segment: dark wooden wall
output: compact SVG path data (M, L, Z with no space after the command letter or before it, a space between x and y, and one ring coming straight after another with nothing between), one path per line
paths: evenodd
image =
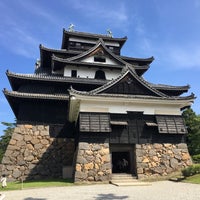
M155 116L151 115L143 115L143 113L132 112L128 112L128 114L111 114L110 116L110 120L113 121L117 122L118 120L119 124L115 124L111 125L111 132L109 133L104 133L98 132L100 133L90 132L81 132L79 136L80 136L79 140L84 141L103 142L107 142L111 144L133 144L156 143L180 143L185 142L185 135L183 134L162 134L158 132L158 127L156 126L148 126L147 127L146 122L156 123L156 119ZM121 125L120 126L120 122L123 124L122 122L128 122L127 125Z
M46 123L63 124L67 121L68 109L67 111L68 106L68 102L66 101L59 101L39 100L33 100L35 99L27 101L21 102L19 106L19 110L17 118L19 121L34 122L38 122L48 124Z
M94 46L94 44L85 43L77 42L71 42L73 41L69 42L68 50L72 50L79 51L83 52L88 50ZM107 46L107 48L108 48L114 53L117 55L120 55L120 48L118 47L111 46Z

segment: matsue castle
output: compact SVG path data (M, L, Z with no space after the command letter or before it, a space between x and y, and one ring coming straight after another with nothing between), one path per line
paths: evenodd
M61 49L51 49L42 45L39 46L40 58L35 65L35 70L33 74L21 74L8 71L6 73L12 89L3 91L17 120L17 124L2 161L2 172L11 180L57 178L73 178L74 182L92 182L111 181L114 174L127 173L139 179L147 179L153 177L166 176L192 164L185 140L187 132L182 115L184 109L191 106L195 98L194 94L183 95L189 91L189 86L174 86L162 84L153 84L144 79L143 74L149 69L154 57L144 58L138 58L121 55L121 50L128 37L117 38L112 35L111 31L104 35L74 31L73 25L67 30L63 29Z

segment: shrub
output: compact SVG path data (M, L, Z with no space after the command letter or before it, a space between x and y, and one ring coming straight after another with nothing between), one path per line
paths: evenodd
M200 154L196 154L198 155L193 155L192 158L194 163L200 163Z
M200 174L200 164L195 164L191 166L189 166L189 167L182 170L182 174L186 177L188 177L196 174Z

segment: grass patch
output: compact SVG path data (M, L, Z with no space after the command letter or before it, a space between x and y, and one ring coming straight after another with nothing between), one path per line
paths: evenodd
M45 180L38 180L24 181L23 183L18 181L19 182L8 182L6 188L1 188L1 191L16 190L32 188L36 188L49 187L55 187L66 186L70 186L74 185L73 181L69 179L49 179Z
M196 184L200 184L200 174L197 174L186 178L183 182L192 183Z

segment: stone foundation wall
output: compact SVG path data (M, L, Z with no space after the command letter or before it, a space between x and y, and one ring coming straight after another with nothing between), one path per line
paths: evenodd
M21 178L26 179L38 179L54 177L58 178L62 178L62 172L63 166L72 165L74 146L73 140L50 138L49 133L49 126L39 125L34 125L26 124L24 125L18 125L15 129L6 151L2 161L2 172L0 173L6 174L9 180L20 180Z
M79 182L98 181L109 181L111 177L111 160L110 156L109 145L108 143L104 143L100 144L92 143L80 142L78 146L77 152L77 156L75 168L75 182Z
M137 174L139 179L144 179L157 176L164 176L188 166L192 164L192 161L188 151L187 145L185 143L181 143L179 144L146 144L136 145L136 168Z

